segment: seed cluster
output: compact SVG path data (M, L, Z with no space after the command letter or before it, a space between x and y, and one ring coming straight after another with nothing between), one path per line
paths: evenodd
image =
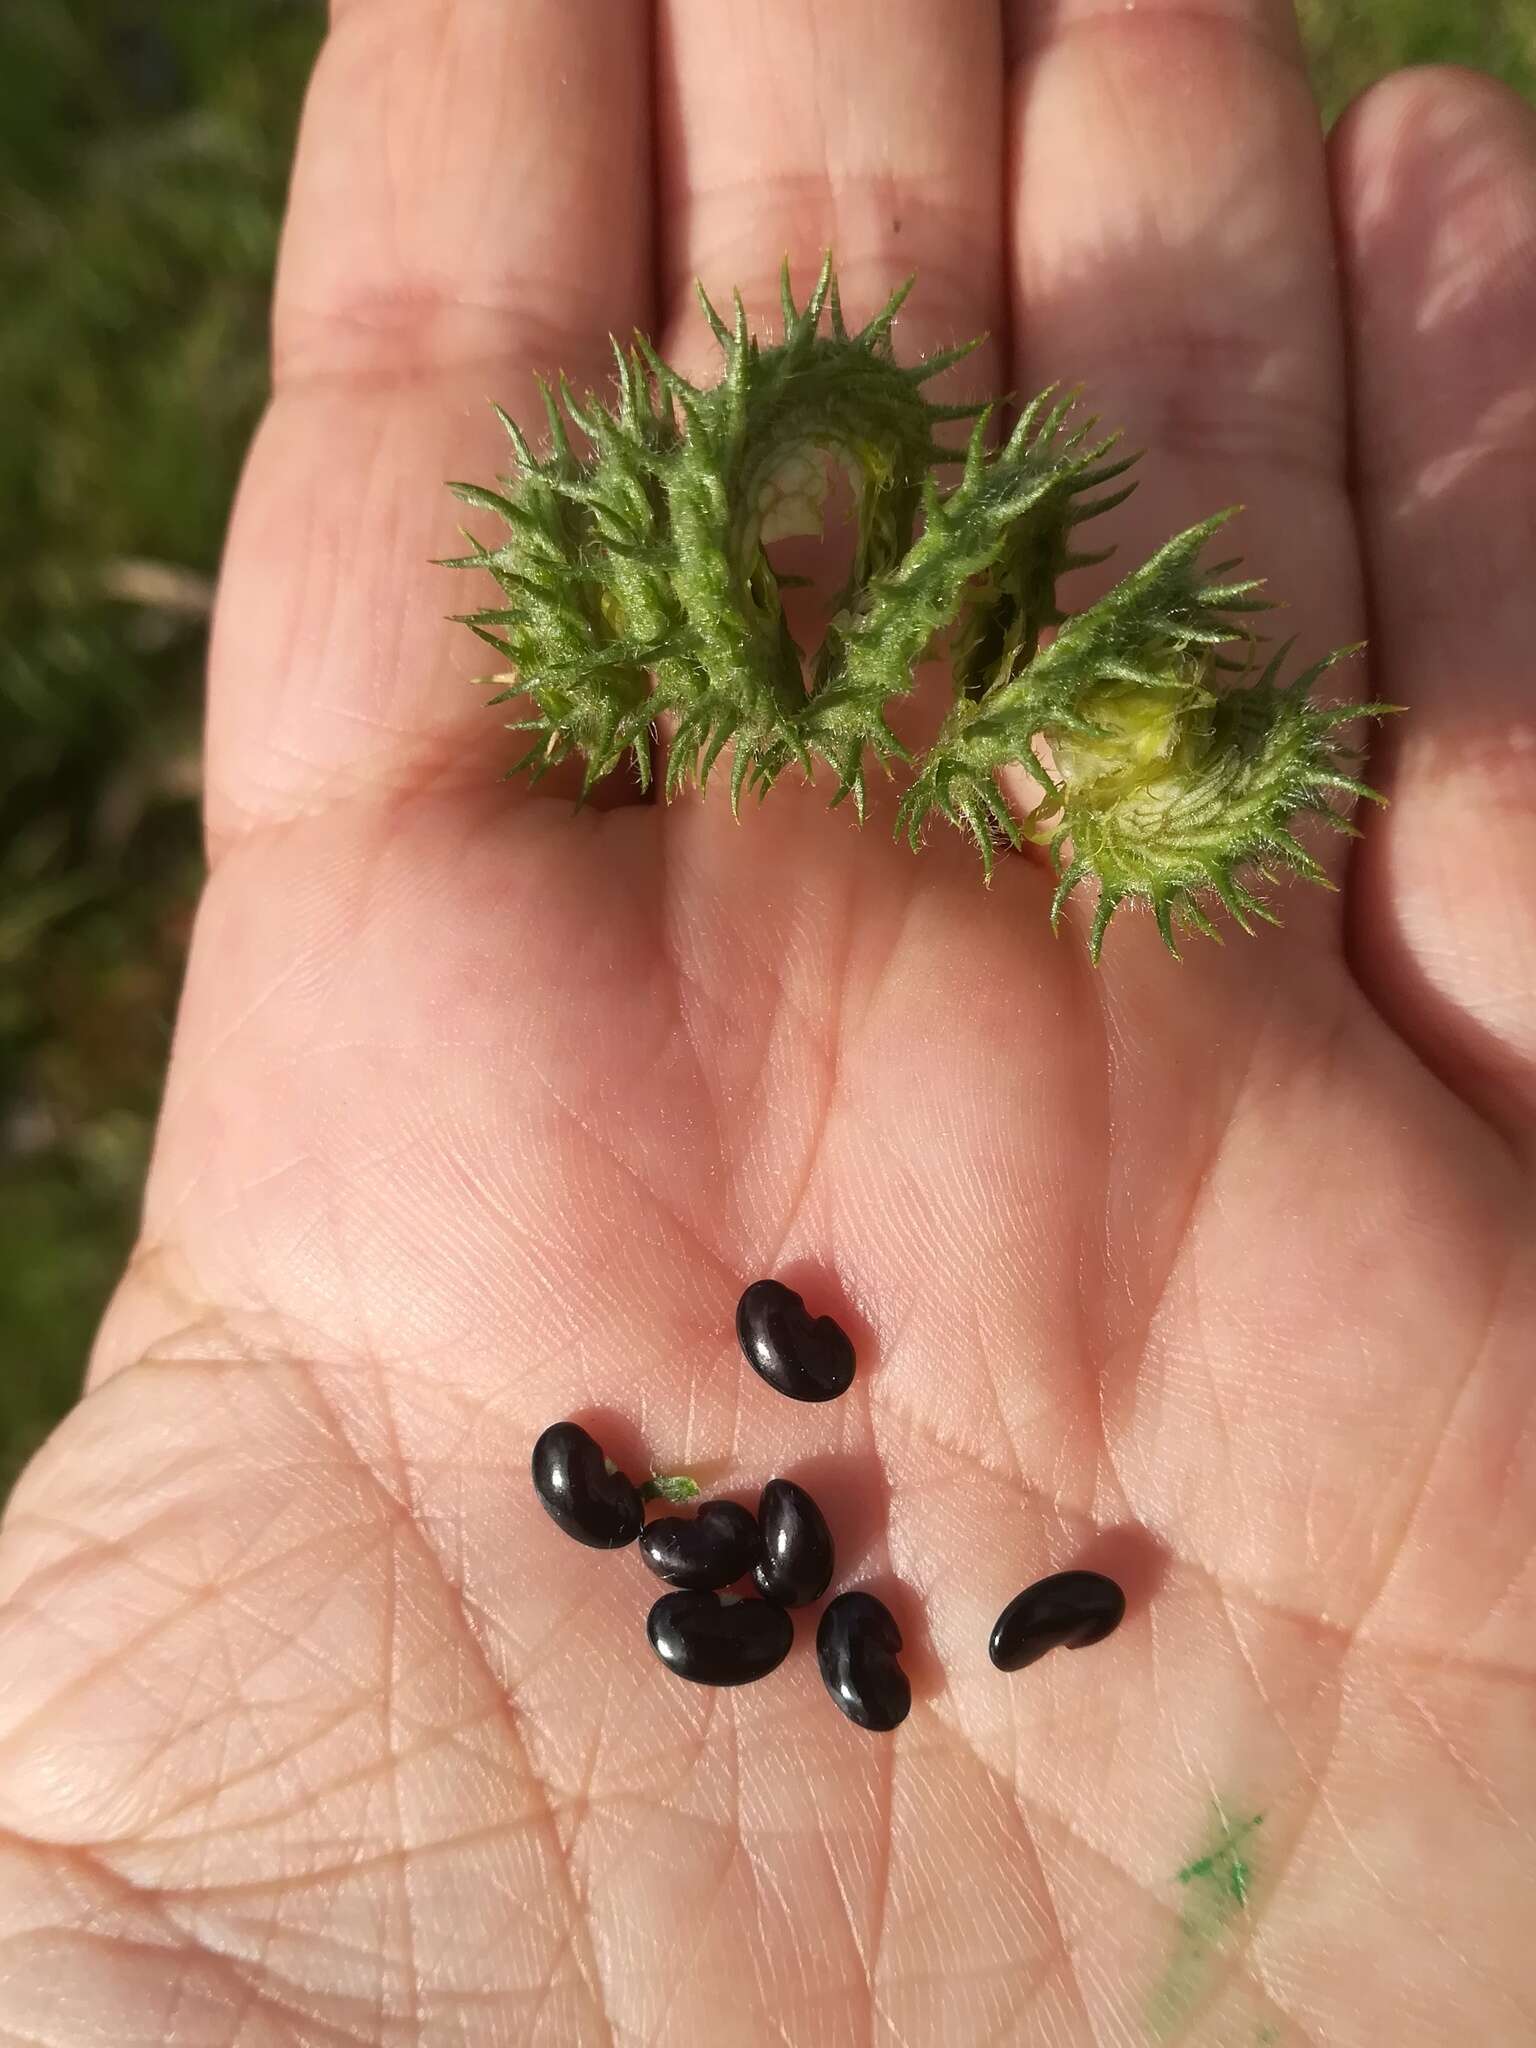
M564 1533L592 1548L615 1549L637 1542L642 1563L672 1590L654 1602L647 1619L647 1637L659 1661L681 1679L713 1686L738 1686L765 1678L788 1657L795 1635L790 1610L820 1600L834 1577L834 1544L826 1519L810 1494L789 1478L774 1477L762 1489L755 1515L732 1499L705 1501L691 1517L667 1513L645 1523L645 1498L686 1499L692 1482L654 1479L639 1489L610 1463L592 1435L570 1420L547 1427L534 1445L531 1468L536 1497ZM831 1700L852 1724L872 1732L889 1732L905 1721L911 1706L911 1684L900 1664L903 1638L892 1612L871 1593L857 1588L835 1596L822 1613L816 1635L817 1664ZM854 1345L833 1317L811 1317L801 1296L778 1280L752 1282L737 1305L736 1330L745 1359L768 1385L788 1398L817 1402L838 1398L852 1384L856 1365ZM1087 1571L1068 1571L1038 1581L1009 1601L992 1630L988 1654L997 1670L1016 1672L1056 1647L1081 1648L1109 1636L1125 1614L1125 1595L1112 1579ZM725 1591L750 1577L756 1598Z

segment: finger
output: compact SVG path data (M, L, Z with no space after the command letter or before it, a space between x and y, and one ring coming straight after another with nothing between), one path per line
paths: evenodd
M1393 806L1363 845L1350 935L1357 969L1374 999L1426 1058L1499 1117L1536 1110L1536 355L1536 116L1512 91L1469 73L1428 69L1391 78L1358 101L1334 137L1333 163L1353 337L1355 464L1382 692L1409 708L1386 732L1383 767Z
M1144 452L1135 498L1094 530L1094 546L1117 543L1116 563L1067 585L1067 604L1077 608L1175 533L1233 504L1247 508L1216 544L1290 606L1277 631L1300 636L1296 655L1309 661L1362 635L1361 601L1345 475L1344 373L1321 128L1302 63L1290 0L1049 0L1014 0L1010 7L1015 383L1030 392L1054 381L1083 386L1090 408ZM1110 974L1147 970L1166 979L1151 918L1119 918L1104 958ZM1282 907L1292 947L1265 945L1271 962L1337 926L1324 893L1287 887ZM1246 949L1230 947L1224 961L1204 947L1192 972L1243 977L1254 971Z
M753 316L776 316L781 259L814 276L824 248L834 248L845 306L851 317L875 312L901 277L916 271L920 286L902 317L902 339L913 351L995 330L1001 314L1001 52L996 9L985 0L861 0L832 10L801 0L769 8L722 10L710 0L663 0L660 12L658 143L665 224L660 251L663 321L682 324L679 342L708 362L711 344L697 330L693 280L726 299L738 287ZM989 390L996 357L967 364L974 389Z
M711 0L661 0L657 87L662 230L659 249L660 309L668 353L689 374L716 377L720 357L695 304L694 279L725 306L738 287L754 329L779 328L779 267L787 255L803 302L827 248L835 252L840 295L851 326L877 312L900 281L914 272L918 281L896 327L896 350L906 360L996 331L1003 313L1001 270L1002 73L999 19L993 0L853 0L833 8L796 0L773 6L721 8ZM1000 353L993 339L925 389L942 402L964 401L996 390ZM815 615L795 608L790 617L802 639L820 631ZM798 557L787 564L798 573L815 565ZM837 584L839 561L821 581Z
M432 558L463 552L446 478L490 481L508 458L489 400L529 417L533 372L563 369L578 383L604 381L608 334L650 318L648 19L644 8L572 9L558 0L409 6L345 0L319 63L304 122L276 301L275 402L252 455L232 536L214 651L208 752L210 833L215 845L252 824L304 812L340 797L415 790L446 779L489 781L514 748L468 679L488 664L446 615L491 601L478 579L427 567Z

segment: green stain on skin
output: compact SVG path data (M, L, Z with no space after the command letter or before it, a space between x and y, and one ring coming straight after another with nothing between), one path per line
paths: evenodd
M1214 1812L1211 1838L1200 1854L1175 1872L1175 1882L1184 1889L1175 1951L1151 2000L1149 2019L1155 2038L1168 2038L1189 2018L1203 1994L1209 1979L1211 1962L1225 1946L1233 1921L1247 1915L1254 1874L1251 1858L1251 1838L1262 1825L1264 1816L1256 1813L1234 1817L1218 1804ZM1275 2038L1272 2030L1260 2040Z
M1219 1899L1229 1900L1234 1908L1246 1905L1251 1877L1251 1867L1240 1852L1240 1844L1262 1824L1263 1815L1256 1815L1230 1827L1216 1847L1178 1872L1176 1881L1187 1886L1198 1883L1212 1888Z

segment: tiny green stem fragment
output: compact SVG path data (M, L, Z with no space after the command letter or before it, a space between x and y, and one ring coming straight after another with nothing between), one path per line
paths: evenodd
M698 1484L688 1475L653 1475L638 1488L642 1501L662 1501L672 1505L684 1505L697 1498L700 1492Z

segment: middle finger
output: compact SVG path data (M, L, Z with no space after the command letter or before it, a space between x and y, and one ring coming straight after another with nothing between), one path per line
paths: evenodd
M714 0L665 0L661 8L657 124L661 171L660 303L666 352L685 374L714 382L721 360L693 297L696 278L729 317L732 288L739 288L754 331L775 337L780 327L779 270L787 256L798 303L808 298L825 248L834 250L842 304L853 328L877 312L900 280L916 272L917 284L895 327L895 351L906 362L985 334L991 339L924 389L940 403L965 402L995 392L1001 351L996 338L1003 311L1002 210L1003 90L1001 20L994 0L852 0L833 8L811 0L779 0L771 7L719 7ZM827 551L793 546L781 566L809 570L824 595L840 582L849 536L832 520ZM922 699L894 706L895 729L911 744L933 709ZM682 829L720 857L713 805ZM803 643L819 638L813 607L791 599L790 619Z

